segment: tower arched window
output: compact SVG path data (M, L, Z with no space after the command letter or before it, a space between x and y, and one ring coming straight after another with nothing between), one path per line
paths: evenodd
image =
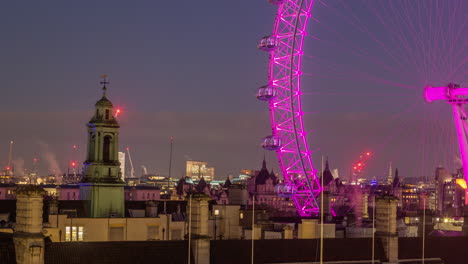
M105 119L108 120L109 118L109 109L106 109L105 112Z
M110 152L111 143L112 139L111 136L106 136L104 137L103 148L103 158L104 162L109 162L110 160L111 150Z

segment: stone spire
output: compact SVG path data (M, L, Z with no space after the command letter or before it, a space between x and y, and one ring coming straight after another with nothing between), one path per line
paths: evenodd
M262 163L262 167L261 169L257 174L255 177L255 183L256 185L261 184L265 184L265 182L270 176L270 174L267 168L266 163L265 156Z
M267 170L266 163L265 154L264 157L262 164L262 171L263 169Z
M230 180L229 175L226 179L226 180L223 186L225 188L230 188L228 187L232 185L232 184Z
M324 186L328 186L327 185L334 180L333 176L330 170L329 165L328 157L327 157L325 165L325 168L322 174L322 177L324 177L323 182L324 182Z
M101 84L103 84L103 96L95 105L95 113L87 125L88 129L88 141L87 158L84 164L85 173L82 182L121 182L120 164L118 160L118 139L120 126L113 114L113 103L106 98L106 85L108 82L104 80Z
M80 186L80 198L90 202L89 213L89 217L123 217L124 213L123 182L121 178L120 163L118 158L119 144L119 125L113 113L113 104L106 96L107 89L106 84L108 84L104 75L104 79L101 83L103 92L102 98L95 103L95 113L88 123L87 128L88 141L87 148L87 157L84 163L84 174Z
M393 188L399 188L401 184L400 180L399 175L398 169L396 167L395 174L393 181Z

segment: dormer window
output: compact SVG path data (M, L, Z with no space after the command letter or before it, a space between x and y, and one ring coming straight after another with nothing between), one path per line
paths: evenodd
M105 111L105 119L108 120L109 118L109 111L107 108Z

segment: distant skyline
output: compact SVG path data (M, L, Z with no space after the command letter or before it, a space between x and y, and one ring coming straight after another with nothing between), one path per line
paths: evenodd
M55 166L64 171L70 160L75 159L81 164L85 157L86 145L86 123L91 117L95 103L101 96L99 75L109 74L108 98L123 110L119 118L121 151L130 146L137 174L143 164L152 173L167 174L169 163L169 142L171 136L175 136L173 177L182 177L187 159L206 161L216 169L216 179L225 179L227 174L237 175L240 169L259 169L265 152L268 166L279 172L274 153L264 151L260 146L262 137L271 133L267 105L254 99L256 88L266 83L268 55L255 49L257 40L271 31L276 7L263 1L141 1L137 3L119 0L66 2L56 0L45 3L31 1L2 3L0 10L0 30L3 39L0 44L2 100L0 107L0 163L3 167L7 162L9 141L14 140L14 159L17 167L32 168L32 158L39 157L42 173ZM320 156L329 156L331 168L338 168L341 176L346 178L351 165L363 151L375 152L375 159L369 161L368 176L385 177L388 172L387 165L391 160L402 176L430 176L438 164L455 169L458 152L449 109L442 103L426 104L421 96L424 84L440 85L450 80L466 83L467 64L457 65L468 57L466 45L467 28L458 23L450 27L456 34L446 33L443 25L426 30L422 24L420 32L406 42L394 36L413 36L407 26L425 19L417 16L405 16L403 1L395 1L395 11L387 7L387 1L363 1L322 0L316 2L306 44L303 81L305 90L304 107L315 166L320 169ZM456 0L443 4L433 17L443 21L444 15L450 13L459 21L466 19L468 3ZM424 8L429 17L435 1L413 1L407 9ZM454 46L447 50L444 43L425 46L421 43L432 41L432 30ZM400 16L401 24L391 20L393 12ZM79 148L74 159L71 147L76 144ZM379 17L388 23L379 26ZM416 51L410 59L408 50ZM430 57L421 56L425 51Z

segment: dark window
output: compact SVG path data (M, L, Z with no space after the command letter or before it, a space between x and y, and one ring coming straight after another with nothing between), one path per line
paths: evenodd
M111 138L110 136L106 136L104 137L103 150L103 160L106 162L110 161L110 152Z
M109 111L107 108L105 111L105 118L106 120L109 119Z
M90 133L90 137L89 152L88 160L90 161L94 161L95 159L95 143L96 135L94 133Z

